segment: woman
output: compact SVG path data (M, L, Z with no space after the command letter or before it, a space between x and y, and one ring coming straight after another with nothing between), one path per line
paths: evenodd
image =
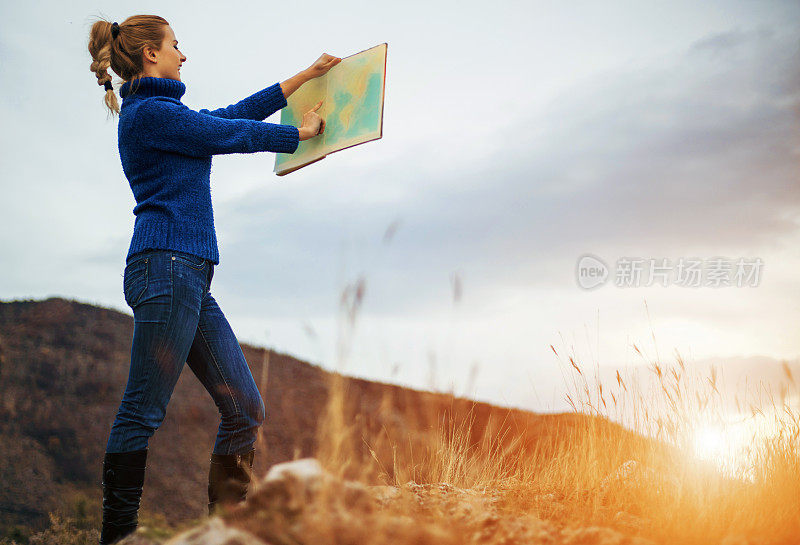
M186 59L167 20L153 15L131 16L121 24L98 21L92 25L88 47L93 59L91 70L106 90L105 105L119 115L118 134L121 164L136 199L134 231L125 262L123 294L135 317L128 382L106 446L103 468L103 514L100 544L113 543L136 529L149 440L165 416L167 405L185 361L214 399L222 418L211 457L208 488L210 514L219 505L244 501L250 479L257 430L265 418L265 406L231 326L209 290L215 265L219 263L210 192L210 170L213 155L264 151L293 153L301 142L324 132L325 122L316 112L321 102L305 114L300 127L266 123L261 121L286 105L286 98L307 81L325 74L342 59L324 54L311 66L283 82L272 85L226 108L194 111L179 102L186 88L180 77L180 69ZM109 67L126 82L119 88L123 101L120 109L107 71Z

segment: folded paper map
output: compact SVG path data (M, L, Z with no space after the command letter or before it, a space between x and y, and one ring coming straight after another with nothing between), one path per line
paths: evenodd
M323 76L308 81L290 95L281 113L281 123L301 127L303 115L314 107L322 99L322 105L316 112L326 121L323 134L300 142L294 154L276 153L274 172L280 176L322 159L328 154L382 137L382 128L387 42L344 58Z

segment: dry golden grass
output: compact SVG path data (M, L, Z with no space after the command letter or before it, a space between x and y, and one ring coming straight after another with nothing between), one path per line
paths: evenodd
M796 543L800 534L800 418L791 401L798 391L789 367L785 368L792 389L783 389L777 399L735 400L736 407L749 406L751 424L757 422L771 433L755 431L735 467L713 449L704 457L704 435L713 430L725 434L731 403L724 397L716 370L706 377L697 376L678 354L675 366L650 361L648 387L618 371L611 385L591 377L573 355L563 358L554 347L553 352L571 373L569 400L576 416L550 425L533 437L501 420L475 430L472 411L456 410L424 415L430 426L403 426L388 395L374 419L382 423L378 432L366 433L357 408L348 403L346 381L338 374L332 374L327 410L319 423L319 460L332 474L368 484L380 482L397 488L397 495L380 510L355 513L341 502L341 489L322 494L308 512L306 531L319 543L585 543L645 542L694 544L723 543ZM360 300L350 299L346 315L352 327ZM424 488L409 482L421 484L445 483ZM611 422L625 422L627 429Z

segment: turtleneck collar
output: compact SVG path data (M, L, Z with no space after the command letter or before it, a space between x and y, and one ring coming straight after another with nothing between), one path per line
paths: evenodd
M133 79L133 87L130 81L123 84L120 88L120 95L124 100L127 96L144 98L156 96L166 96L180 100L186 91L186 87L184 83L178 80L168 78L152 77L142 77L137 81Z

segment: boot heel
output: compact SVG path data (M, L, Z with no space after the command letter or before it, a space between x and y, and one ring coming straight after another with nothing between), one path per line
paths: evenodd
M102 526L99 545L107 545L113 543L134 532L138 525L138 511L143 487L148 449L142 450L118 453L105 453L103 465L103 503Z

